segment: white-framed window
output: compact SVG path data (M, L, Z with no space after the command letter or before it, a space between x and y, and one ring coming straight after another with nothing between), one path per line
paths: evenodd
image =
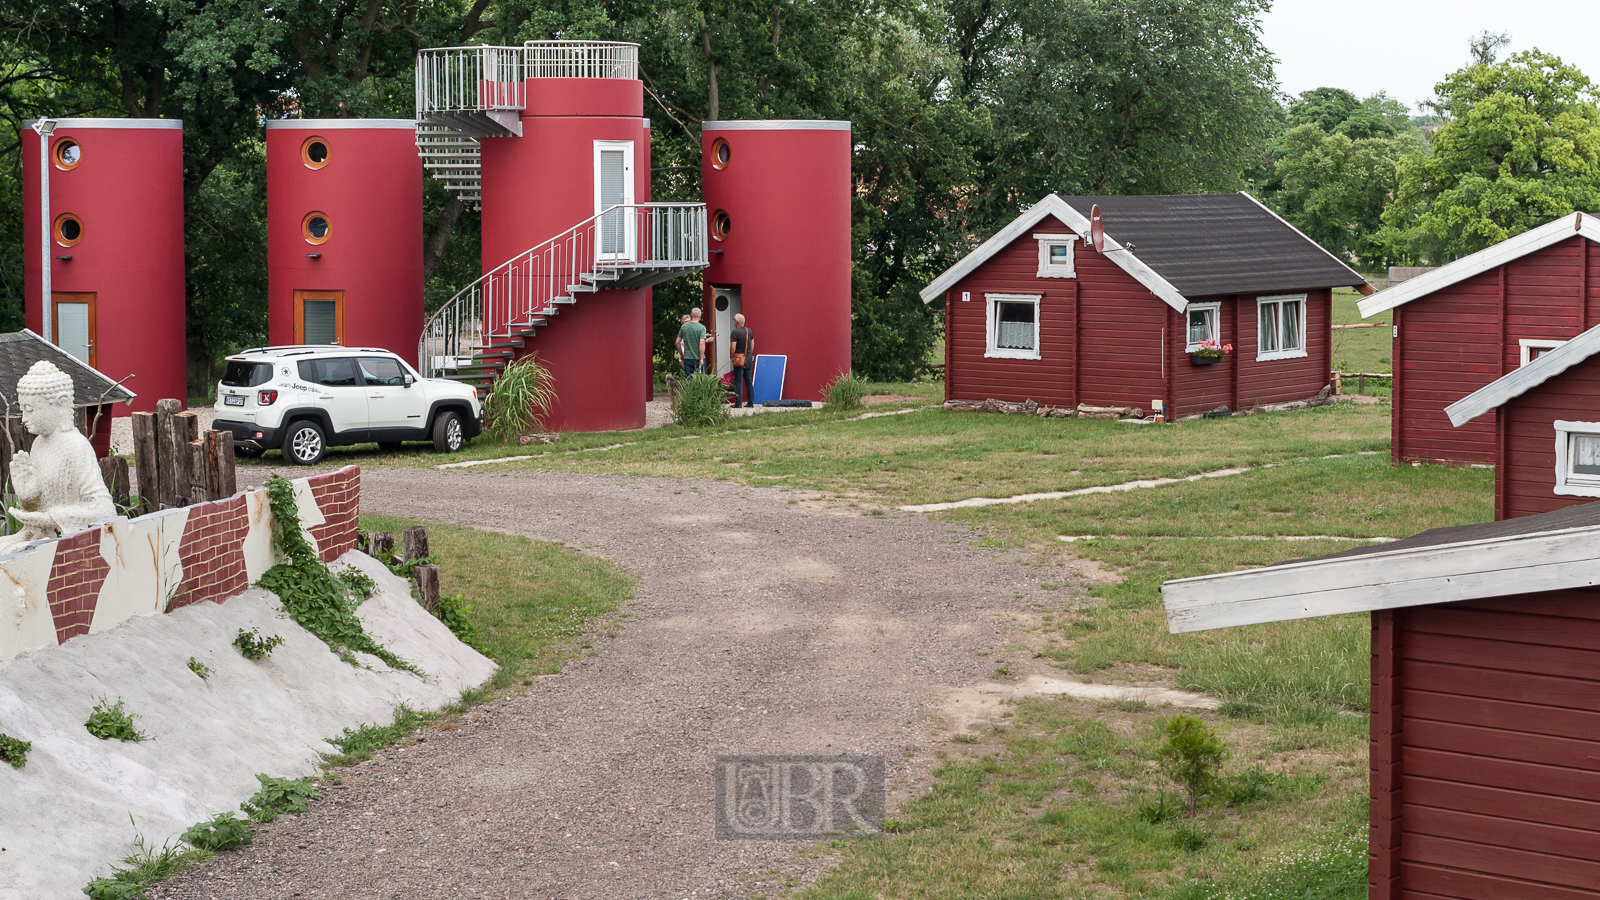
M1563 340L1519 339L1520 355L1520 365L1524 366L1567 342Z
M1211 303L1188 303L1186 317L1187 323L1187 341L1186 352L1196 352L1202 342L1208 340L1220 340L1220 302Z
M1032 237L1038 241L1038 277L1075 278L1074 245L1079 238L1074 234L1049 234L1035 233Z
M1040 359L1039 327L1041 295L987 293L987 345L985 356L991 358Z
M1306 357L1306 294L1257 297L1258 361Z
M1558 495L1592 497L1600 497L1600 422L1583 422L1558 420L1554 423L1556 459L1554 493Z

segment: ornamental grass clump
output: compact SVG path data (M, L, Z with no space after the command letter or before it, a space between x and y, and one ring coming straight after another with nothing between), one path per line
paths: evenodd
M521 435L529 433L541 422L557 400L551 372L538 360L536 353L511 362L496 380L483 405L486 428L498 439L509 442L517 440Z
M730 417L727 401L728 393L720 378L712 374L700 373L680 382L672 403L673 422L683 427L700 428L718 426L728 421Z
M366 634L356 613L358 605L369 597L374 584L370 578L343 578L333 573L306 540L301 528L291 482L273 474L269 480L267 490L274 521L274 546L289 561L273 567L262 575L259 584L279 597L290 617L307 630L318 636L343 658L354 664L353 652L371 654L394 668L417 672L416 667L400 659Z
M841 411L854 411L863 408L863 400L869 391L870 382L866 379L849 372L842 372L824 388L823 398L828 408Z

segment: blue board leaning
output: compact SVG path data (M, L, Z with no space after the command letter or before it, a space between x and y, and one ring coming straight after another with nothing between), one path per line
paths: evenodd
M755 369L752 379L752 401L758 404L782 399L783 385L787 359L786 355L757 355L755 359Z

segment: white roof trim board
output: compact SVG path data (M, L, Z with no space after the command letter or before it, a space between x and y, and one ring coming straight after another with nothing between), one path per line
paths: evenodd
M1487 412L1499 407L1600 352L1600 326L1596 326L1525 365L1512 371L1471 394L1450 405L1445 411L1454 426L1458 427Z
M1161 587L1171 633L1183 633L1252 624L1506 596L1553 590L1600 586L1600 567L1596 557L1600 526L1588 526L1513 536L1289 563L1263 568L1168 581Z
M1600 243L1600 220L1592 214L1577 212L1518 235L1447 265L1411 279L1361 300L1357 305L1361 316L1367 318L1400 306L1554 244L1578 234Z
M270 119L265 122L265 130L314 130L318 131L339 130L364 130L379 129L414 130L418 124L412 119L383 119L335 118L333 119Z
M1086 216L1074 209L1057 194L1052 193L1044 198L941 275L920 292L923 303L930 303L944 294L994 255L1031 230L1039 222L1051 214L1085 241L1089 234L1089 222ZM1180 312L1186 311L1188 301L1177 289L1107 234L1104 239L1106 257L1112 261L1174 309Z

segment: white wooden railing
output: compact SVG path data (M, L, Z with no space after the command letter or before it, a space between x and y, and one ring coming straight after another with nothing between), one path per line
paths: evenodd
M429 319L418 345L419 370L426 378L479 366L479 357L499 341L519 338L557 313L560 305L576 302L576 295L610 287L642 286L708 265L705 205L698 203L653 203L615 206L494 268L457 294Z
M488 110L520 110L526 106L525 80L529 78L595 78L638 79L638 44L631 43L586 41L530 41L519 47L481 46L434 48L419 51L416 63L416 112L419 122L436 113Z

